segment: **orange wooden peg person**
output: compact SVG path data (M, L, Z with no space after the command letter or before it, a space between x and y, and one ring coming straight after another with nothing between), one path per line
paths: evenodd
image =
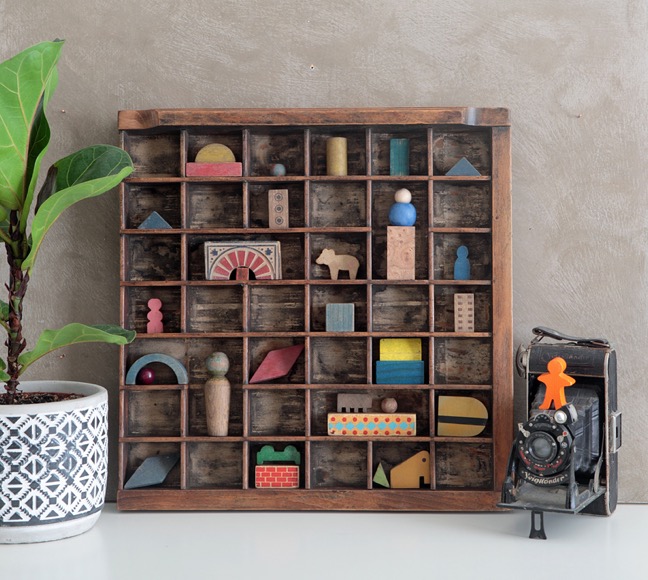
M543 374L538 377L539 381L545 384L546 388L545 397L539 409L544 410L549 410L553 402L555 410L567 404L564 388L574 385L576 380L563 372L566 370L567 364L563 358L559 357L555 357L548 362L547 367L548 373Z

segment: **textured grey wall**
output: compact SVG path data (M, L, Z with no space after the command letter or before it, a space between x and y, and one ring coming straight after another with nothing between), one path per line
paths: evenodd
M620 402L625 418L625 439L621 454L620 499L627 502L648 500L645 474L648 469L648 419L646 336L648 310L646 256L648 213L645 144L648 140L648 9L644 0L472 0L333 0L314 2L303 0L149 0L141 3L130 0L0 0L0 58L7 58L30 44L57 37L66 39L59 89L49 108L54 137L49 156L51 161L76 148L97 142L117 142L116 113L119 109L166 107L504 106L510 108L513 122L514 266L514 342L527 341L532 327L540 323L577 334L606 336L619 350ZM96 202L86 202L68 213L51 232L34 279L28 320L52 328L73 320L92 323L118 320L118 206L116 192ZM107 347L77 347L40 365L33 378L49 376L101 382L112 391L112 437L116 437L118 353Z

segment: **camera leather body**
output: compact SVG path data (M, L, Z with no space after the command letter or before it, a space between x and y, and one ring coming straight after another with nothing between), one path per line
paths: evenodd
M618 493L618 450L621 445L621 415L617 407L617 363L616 352L605 339L591 339L569 336L547 328L538 327L533 330L536 337L528 347L519 347L516 361L519 374L526 379L526 398L529 420L520 424L513 446L507 474L505 478L500 506L537 511L552 511L601 515L610 515L616 508ZM539 379L546 375L549 362L558 357L566 362L565 373L576 382L565 390L566 402L578 412L573 424L563 429L570 435L569 458L569 473L565 471L562 479L545 477L542 469L555 464L547 439L553 444L552 433L533 419L539 415L544 415L541 419L554 423L553 429L562 432L563 427L554 419L556 411L542 411L539 407L544 395L545 384ZM531 462L532 467L529 471L525 453L533 458L547 448L547 460L544 465L541 458ZM546 429L535 438L534 429ZM559 446L563 439L559 436L554 447Z

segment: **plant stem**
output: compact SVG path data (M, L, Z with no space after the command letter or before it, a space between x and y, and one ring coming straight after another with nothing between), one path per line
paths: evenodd
M17 211L11 211L9 219L9 234L13 243L11 246L7 245L7 258L10 270L9 275L9 282L6 287L9 293L8 300L9 307L7 340L4 344L8 347L7 364L7 372L10 377L6 384L6 389L10 405L15 400L19 382L18 378L20 371L19 356L26 346L26 342L22 335L22 306L29 279L28 273L22 270L21 264L25 256L21 255L24 251L22 241L22 236L19 226L19 216ZM19 255L13 253L18 249Z

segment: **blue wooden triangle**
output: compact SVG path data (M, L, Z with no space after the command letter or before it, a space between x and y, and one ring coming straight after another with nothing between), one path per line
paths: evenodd
M138 229L172 229L168 222L157 212L153 211L138 227Z
M464 157L456 163L446 174L448 176L479 176L481 175L469 161Z

